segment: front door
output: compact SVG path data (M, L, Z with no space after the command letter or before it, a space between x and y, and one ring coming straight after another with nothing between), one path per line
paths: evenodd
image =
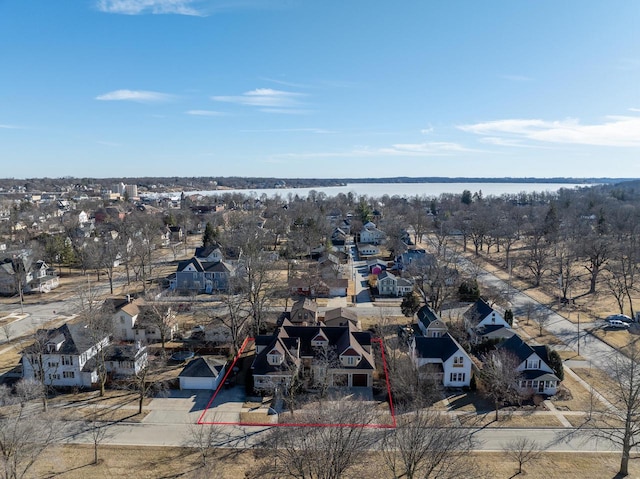
M539 393L543 393L544 391L544 381L540 381L539 383L538 390Z

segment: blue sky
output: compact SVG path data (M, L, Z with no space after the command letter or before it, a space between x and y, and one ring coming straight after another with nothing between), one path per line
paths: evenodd
M0 177L249 176L304 177L473 176L499 177L512 176L640 177L640 1L410 0L399 2L376 0L0 0Z

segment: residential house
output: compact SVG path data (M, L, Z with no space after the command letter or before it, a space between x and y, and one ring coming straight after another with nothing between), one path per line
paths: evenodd
M360 329L361 325L357 314L353 309L341 307L326 311L322 322L327 326L338 326L343 327L352 324L356 329Z
M398 297L403 296L412 291L414 286L413 281L395 275L388 271L383 271L378 275L377 282L378 293L382 296L394 296Z
M109 335L105 333L98 334L90 329L87 323L81 322L72 324L66 323L56 329L40 331L37 335L43 338L25 349L22 356L23 374L24 379L38 379L50 386L89 387L98 382L98 374L96 362L91 360L102 350L108 346L110 341Z
M55 288L59 285L59 279L54 270L47 265L44 261L39 261L33 262L31 251L25 250L6 258L0 260L0 294L11 295L20 293L20 288L24 293L35 292L40 292L45 293Z
M296 326L284 324L271 336L261 336L256 339L256 355L251 368L253 373L254 387L257 391L273 391L277 386L286 387L290 385L294 377L298 377L310 387L373 387L374 357L371 346L371 333L358 331L351 326L336 327L322 326Z
M359 258L364 259L368 258L372 256L376 256L380 254L380 250L379 247L373 244L361 243L356 244L357 249Z
M387 270L388 266L386 261L378 258L372 258L367 260L367 267L370 273L375 275L379 275L383 271Z
M427 254L426 250L419 248L410 249L396 257L396 268L400 270L404 270L412 266L417 267L427 267L435 262L435 257L431 254Z
M148 356L146 347L139 340L132 344L110 344L105 351L105 368L112 378L118 378L134 376L140 373L148 364Z
M436 380L442 383L444 387L469 387L472 375L472 363L471 359L462 347L447 331L442 336L436 337L414 336L410 345L410 354L422 377L431 376Z
M291 311L285 313L284 318L288 319L292 324L305 326L316 325L318 322L318 306L316 302L310 299L304 298L295 302L291 308Z
M319 278L314 275L308 275L298 278L291 278L288 283L290 292L292 296L321 297L345 297L347 293L348 279L332 278Z
M28 286L30 291L37 291L43 293L49 292L59 286L59 278L54 269L49 267L44 261L40 260L34 263L32 270L32 280Z
M162 305L156 308L148 306L142 298L132 299L128 295L126 298L110 299L105 302L105 307L112 311L113 337L118 340L131 341L139 341L143 343L148 343L160 341L162 337L161 328L164 328L164 334L165 340L171 340L178 329L178 325L175 319L175 315L170 306L165 307ZM161 322L152 317L157 314L165 315Z
M207 356L203 356L191 360L180 373L178 377L179 381L179 386L181 390L189 389L194 390L216 390L221 383L226 374L226 360Z
M339 247L343 249L350 240L350 236L344 230L340 228L335 228L331 234L330 239L331 242L334 247Z
M170 226L168 227L169 231L169 237L170 241L174 243L181 242L183 239L183 228L180 226Z
M510 325L499 312L492 308L484 299L480 298L463 314L463 317L469 333L474 342L481 342L485 339L507 339L514 335Z
M377 245L384 243L386 239L386 235L383 231L379 230L375 224L371 222L367 222L363 227L359 233L359 242Z
M518 362L517 370L521 372L522 377L517 386L523 394L535 394L554 395L560 382L553 369L549 366L548 349L546 346L531 346L522 340L519 336L514 334L513 336L497 346L498 349L507 351L515 356Z
M202 262L218 262L223 261L223 256L220 244L214 244L204 247L197 247L195 250L195 257Z
M224 261L206 262L200 261L198 258L194 257L189 260L179 262L176 273L170 280L170 289L181 291L211 294L215 292L228 291L230 280L236 274L236 268L230 263Z
M427 305L425 305L420 308L416 314L418 321L417 325L418 325L420 332L424 337L433 337L437 338L443 336L448 332L448 328L439 316Z

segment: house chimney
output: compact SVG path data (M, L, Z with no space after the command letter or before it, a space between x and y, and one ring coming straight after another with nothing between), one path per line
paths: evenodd
M131 301L131 295L129 294L126 295L127 303L130 303Z

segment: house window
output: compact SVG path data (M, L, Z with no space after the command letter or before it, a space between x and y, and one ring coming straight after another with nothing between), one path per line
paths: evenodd
M271 365L279 365L283 363L284 359L283 355L278 352L274 353L276 354L272 353L268 354L267 359L268 363Z
M60 365L59 364L58 362L53 362L49 361L47 364L48 368L56 368Z
M450 382L464 382L466 378L466 374L464 373L451 373L450 376Z
M123 315L121 315L120 318L120 322L122 325L125 321L125 319Z
M49 374L49 379L51 380L60 379L60 375L58 374Z
M76 378L75 377L75 372L73 371L64 371L63 374L63 378L70 379Z
M455 356L454 359L453 363L453 367L463 367L464 365L464 360L463 356Z
M73 357L71 356L61 356L62 364L65 365L73 365Z
M539 369L541 364L541 363L540 359L532 359L527 361L527 369Z

